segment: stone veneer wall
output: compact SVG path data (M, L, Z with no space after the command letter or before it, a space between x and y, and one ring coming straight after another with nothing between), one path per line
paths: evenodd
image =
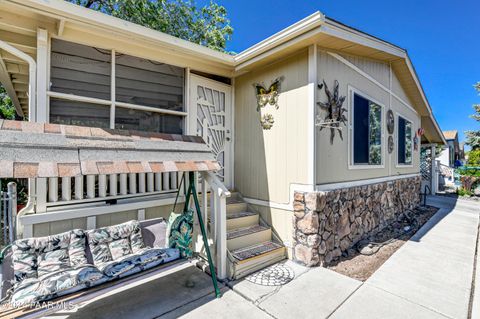
M332 261L359 241L380 230L398 218L404 212L417 206L420 200L420 195L421 176L417 176L361 186L322 192L294 192L294 241L294 259L308 266L321 266Z

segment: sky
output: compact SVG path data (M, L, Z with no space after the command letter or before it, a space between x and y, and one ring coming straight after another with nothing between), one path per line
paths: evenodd
M234 31L232 38L226 47L230 51L239 52L309 15L317 11L341 22L406 49L416 69L425 92L439 124L442 130L458 130L461 142L464 138L464 130L480 130L480 123L468 117L473 113L472 105L480 102L480 96L475 92L473 85L480 80L480 0L404 0L400 1L358 0L275 0L215 0L226 8Z

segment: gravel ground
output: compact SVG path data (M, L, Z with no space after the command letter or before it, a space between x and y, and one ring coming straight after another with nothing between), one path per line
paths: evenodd
M327 268L352 278L363 281L369 278L382 264L414 234L438 211L438 208L428 205L425 209L417 208L407 213L404 217L388 226L384 229L366 240L362 240L336 260L333 261Z

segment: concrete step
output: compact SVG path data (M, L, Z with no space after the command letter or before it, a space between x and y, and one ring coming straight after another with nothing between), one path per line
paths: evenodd
M227 231L227 248L231 251L241 248L247 247L256 244L264 242L270 241L272 237L272 233L270 228L268 227L257 225L252 226L240 228Z
M231 230L236 229L252 226L258 225L259 223L259 214L251 212L245 211L241 212L227 214L227 230Z

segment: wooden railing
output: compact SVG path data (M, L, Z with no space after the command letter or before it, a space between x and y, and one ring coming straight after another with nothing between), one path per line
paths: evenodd
M46 211L50 207L71 204L78 204L99 201L105 201L138 196L159 194L176 191L178 189L179 173L175 172L169 173L140 173L80 176L72 178L68 177L58 178L48 178L47 185L46 198L37 198L37 201L45 201Z

